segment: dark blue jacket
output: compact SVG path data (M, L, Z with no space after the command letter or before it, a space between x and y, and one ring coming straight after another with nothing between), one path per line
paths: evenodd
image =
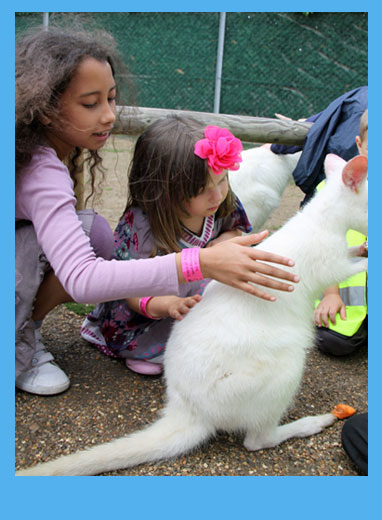
M363 86L348 92L336 99L323 111L307 119L314 122L306 137L303 147L280 145L272 145L271 150L275 153L294 153L302 149L301 157L293 173L295 183L306 195L305 201L312 196L316 187L325 177L323 165L325 157L328 153L335 153L347 161L359 153L354 138L359 134L360 120L361 116L368 106L368 86Z

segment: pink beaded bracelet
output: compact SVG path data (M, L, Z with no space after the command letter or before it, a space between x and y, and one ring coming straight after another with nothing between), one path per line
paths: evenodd
M181 261L182 271L186 282L199 281L205 279L200 269L199 256L200 247L196 247L194 248L188 248L182 249L181 256Z
M152 316L147 312L146 308L148 303L153 297L149 296L151 297L147 297L141 298L139 300L139 308L142 314L146 317L150 319L155 320L161 319L162 318L157 318Z

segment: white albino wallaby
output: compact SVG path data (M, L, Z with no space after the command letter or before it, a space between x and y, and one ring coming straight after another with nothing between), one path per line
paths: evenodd
M261 230L272 211L278 207L282 196L288 183L293 179L292 174L296 166L301 155L301 151L294 154L276 154L271 151L270 146L262 146L249 149L242 152L242 162L238 171L233 172L229 172L229 181L232 189L239 198L245 209L249 220L253 228L253 233Z
M302 377L306 352L313 342L312 308L316 296L326 287L367 269L367 258L350 258L345 237L346 231L351 228L366 234L368 221L367 158L358 156L347 163L331 153L326 160L327 184L305 208L259 246L263 249L291 257L296 261L293 270L302 278L291 293L277 292L277 302L269 302L214 281L209 284L201 302L196 305L184 320L176 322L166 348L164 361L167 390L167 401L160 419L145 429L108 443L18 472L17 475L92 475L179 455L187 452L214 435L217 430L245 432L244 446L252 451L274 446L291 437L302 437L316 434L336 420L332 413L307 417L279 426L280 420L292 403Z

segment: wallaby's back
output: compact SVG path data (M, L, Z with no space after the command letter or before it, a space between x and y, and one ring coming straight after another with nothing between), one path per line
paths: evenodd
M293 180L292 174L302 153L279 155L272 152L268 146L261 146L242 151L242 162L238 171L229 172L229 180L232 189L239 198L245 209L249 220L253 228L253 232L259 231L273 211L278 207L282 196L288 183Z

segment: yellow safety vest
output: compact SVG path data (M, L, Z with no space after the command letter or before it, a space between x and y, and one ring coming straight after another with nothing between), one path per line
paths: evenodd
M336 317L336 326L329 321L329 329L345 336L351 337L357 332L368 314L367 290L368 272L361 272L349 278L345 281L339 284L339 290L340 296L346 307L346 320L341 320L339 312ZM348 230L346 237L349 247L358 246L362 245L367 239L365 235L353 230ZM324 186L325 182L324 180L315 188L319 190ZM316 300L315 308L320 302L320 300Z

